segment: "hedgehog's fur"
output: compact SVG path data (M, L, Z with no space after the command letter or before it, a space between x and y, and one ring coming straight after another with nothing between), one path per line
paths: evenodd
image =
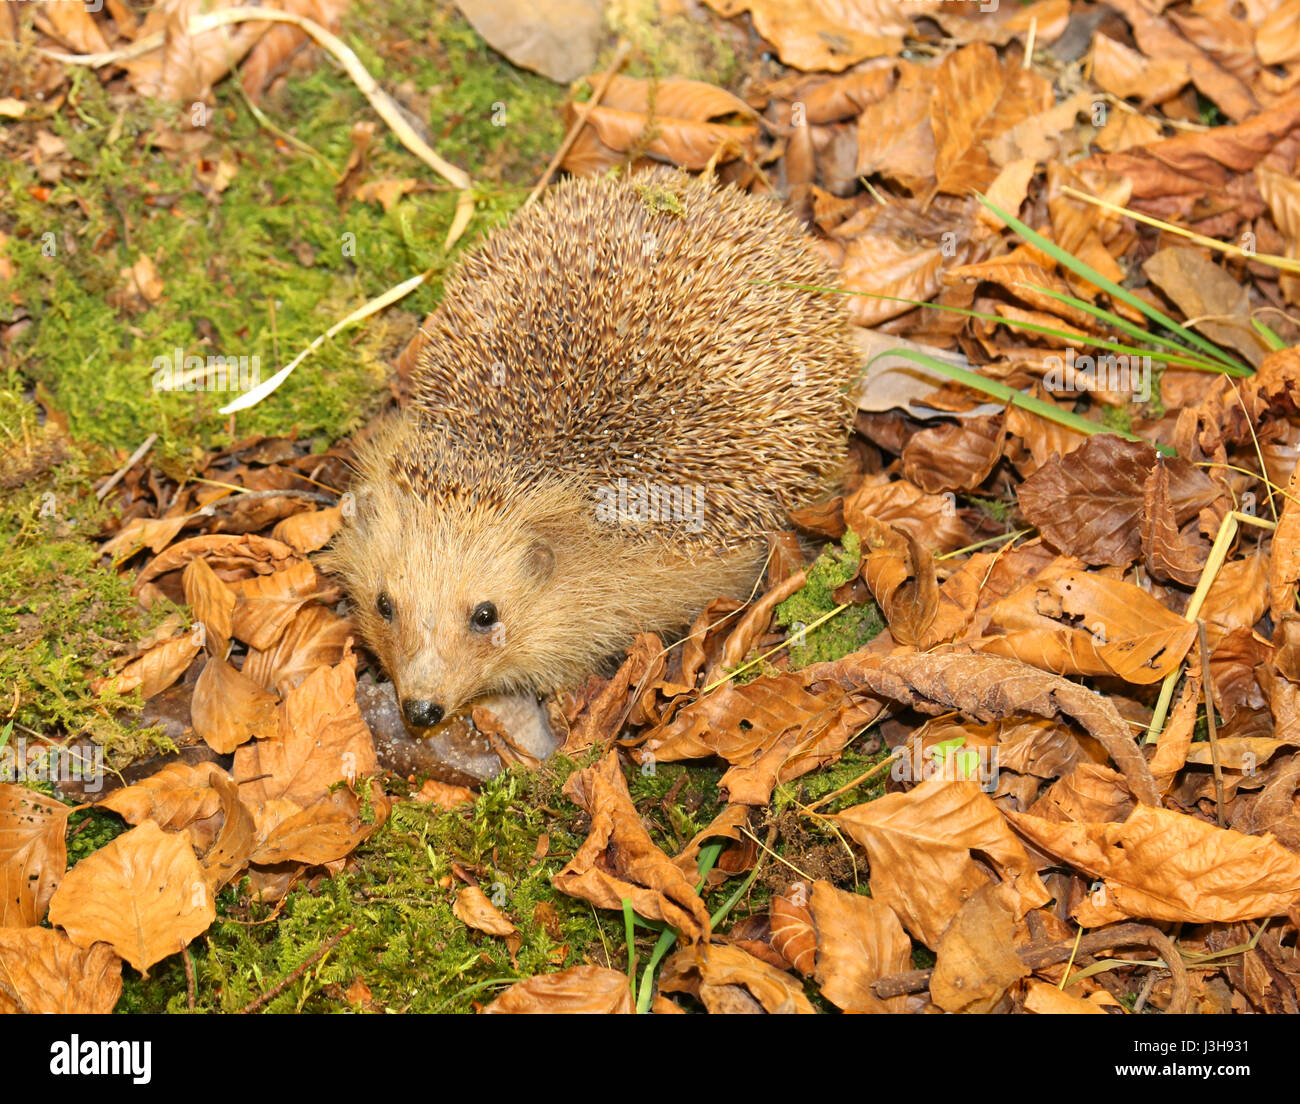
M637 630L678 631L714 596L748 594L764 561L764 533L784 525L784 508L813 500L830 488L842 458L848 422L844 388L858 367L839 297L776 284L826 285L834 280L792 217L774 203L671 171L625 179L597 178L562 183L542 203L524 210L459 265L427 327L410 406L361 451L354 514L336 541L332 561L349 586L358 627L394 679L400 700L434 700L450 715L486 692L546 691L575 682L625 646ZM704 517L697 532L687 517L640 522L608 518L621 478L627 487L704 488ZM482 602L493 602L501 621L490 634L471 630L469 615ZM381 591L391 603L391 622L376 611Z

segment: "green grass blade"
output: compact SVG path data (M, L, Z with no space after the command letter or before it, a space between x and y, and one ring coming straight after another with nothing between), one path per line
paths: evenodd
M1211 342L1173 320L1132 293L1099 273L1088 265L1046 238L981 194L975 193L976 199L1025 240L1053 258L1056 262L1116 298L1126 303L1217 361L1250 374L1250 370Z
M867 369L884 356L898 356L928 368L946 377L1012 406L1016 406L1084 434L1111 433L1131 441L1150 444L1141 437L1126 431L1114 430L1068 411L1064 411L1053 404L1021 392L999 382L918 351L900 348L879 353L868 362ZM1155 445L1158 450L1172 456L1175 452L1169 446Z
M1149 357L1155 362L1224 374L1225 366L1202 358L1174 343L1168 343L1181 352L1169 355L1156 349L1138 346L1131 346L1091 335L1080 335L1040 324L938 303L862 291L846 291L842 289L806 287L802 285L787 285L807 290L839 291L844 294L864 296L951 312L995 323L1005 324L1018 330L1050 336L1074 344L1080 344L1130 355ZM1152 337L1134 326L1138 337Z
M1257 318L1251 318L1252 325L1261 336L1272 351L1276 351L1286 348L1286 343L1278 334Z
M1107 311L1085 300L1034 284L1024 284L1026 288L1042 293L1054 299L1077 308L1133 337L1177 350L1182 354L1195 357L1194 351L1173 340L1147 331L1112 312ZM1197 358L1210 371L1242 377L1252 375L1249 369L1242 369ZM1152 350L1153 360L1157 354Z

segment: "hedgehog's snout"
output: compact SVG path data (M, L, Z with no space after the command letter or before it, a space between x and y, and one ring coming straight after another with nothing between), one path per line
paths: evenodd
M408 723L414 727L431 727L441 722L446 713L444 706L431 700L407 698L402 703L402 709Z

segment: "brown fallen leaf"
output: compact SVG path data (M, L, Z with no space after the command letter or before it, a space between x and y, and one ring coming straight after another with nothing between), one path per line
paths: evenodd
M191 764L183 762L173 762L139 782L113 792L100 803L100 807L111 809L132 825L138 825L149 819L165 830L176 831L198 820L211 816L221 808L220 792L213 788L212 775L225 773L214 763Z
M800 70L838 72L868 58L897 55L901 50L903 36L911 31L910 15L921 16L940 9L937 0L918 0L903 6L887 0L864 0L849 5L832 0L706 0L712 9L727 18L748 10L760 37L774 45L783 63Z
M984 482L1002 456L1002 448L1005 435L1002 416L986 416L955 423L945 422L917 432L909 438L902 455L904 476L927 493L973 490Z
M921 547L936 551L951 551L970 543L969 532L957 513L954 497L927 494L905 479L891 480L882 476L879 480L865 479L860 487L844 500L844 516L847 526L856 532L867 518L873 518L908 533Z
M1072 914L1086 927L1098 926L1124 917L1141 917L1172 922L1227 923L1282 914L1300 896L1300 856L1286 849L1270 836L1248 836L1170 810L1139 805L1123 823L1078 823L1054 824L1032 815L1007 812L1012 825L1037 847L1104 882L1104 893L1085 898Z
M934 777L906 793L896 793L850 808L829 819L841 825L849 836L866 849L871 866L873 898L892 909L912 935L935 950L948 924L966 899L989 882L988 864L1010 888L1016 902L1017 917L1051 899L1035 873L1031 860L998 809L974 782L952 782Z
M328 544L341 527L343 522L341 507L329 507L325 509L302 511L278 522L272 530L272 537L304 555L319 550Z
M0 928L22 928L34 926L41 922L67 866L65 835L70 806L25 787L0 782Z
M1053 546L1090 564L1127 566L1141 554L1141 517L1144 505L1144 487L1156 463L1156 450L1148 444L1127 441L1112 434L1096 434L1068 456L1048 461L1022 483L1017 493L1022 514ZM1166 458L1169 488L1176 524L1181 525L1218 497L1221 490L1203 473L1184 460Z
M372 737L356 703L356 657L347 651L342 662L332 668L320 667L286 695L279 705L279 735L240 746L234 752L233 775L241 784L241 797L254 809L279 796L305 808L328 793L334 783L371 775L378 772Z
M1060 989L1055 985L1035 979L1030 979L1024 1003L1025 1011L1040 1014L1108 1014L1099 1005Z
M804 995L801 983L792 976L734 946L716 943L681 948L664 963L659 979L659 989L664 992L687 992L697 997L711 1013L762 1012L777 1014L813 1014L815 1010Z
M1009 885L986 883L964 902L943 935L936 952L936 961L930 987L931 1000L946 1012L987 1013L993 1011L1009 987L1030 972L1016 953L1013 936L1019 905L1016 893Z
M191 716L195 731L214 750L225 756L253 738L271 738L277 734L279 726L278 699L218 655L210 655L195 684L191 704Z
M231 584L237 600L232 613L232 632L236 638L260 650L265 650L273 646L299 611L320 590L320 580L311 562L296 562L270 575L261 575Z
M1171 497L1168 469L1160 456L1144 487L1144 505L1141 523L1141 538L1144 561L1148 571L1157 579L1170 579L1191 586L1196 586L1209 554L1209 544L1192 534L1180 533Z
M370 821L363 821L361 803L356 793L346 786L336 788L304 808L278 820L260 841L249 860L265 867L295 861L317 866L341 859L352 852L386 821L392 804L376 780L370 779L371 815Z
M816 966L817 941L809 903L809 889L805 882L795 882L784 894L773 897L770 906L771 945L788 964L805 976L812 976Z
M350 641L358 636L353 624L317 602L310 602L297 611L274 644L265 650L250 647L241 672L264 689L286 694L321 666L334 666L342 661Z
M108 945L146 977L150 966L177 952L209 927L216 915L212 896L187 834L166 833L148 819L77 863L65 876L50 902L50 923L64 929L74 944L87 950L99 941Z
M484 1013L503 1014L632 1014L634 1010L627 976L619 971L596 966L582 965L555 974L540 975L512 985L484 1009Z
M133 517L117 534L100 546L100 552L113 558L114 562L120 562L129 558L145 546L155 553L161 552L176 536L190 519L183 514L175 517L153 518Z
M591 815L590 834L571 860L552 880L559 891L588 900L602 908L621 909L626 898L639 915L671 924L688 943L707 938L710 926L709 914L694 888L694 883L653 842L633 805L616 751L611 751L598 764L570 775L563 792Z
M854 531L862 541L861 577L878 604L893 637L899 644L925 646L934 641L931 630L938 611L939 592L932 555L910 535L869 517L856 518Z
M881 977L904 971L910 967L912 946L897 916L884 904L872 898L842 890L825 881L817 881L812 888L810 910L816 945L816 978L823 996L845 1012L862 1013L903 1012L905 998L879 999L871 988L871 983Z
M233 590L215 574L203 558L196 557L189 562L182 572L182 583L186 602L190 607L196 622L204 625L208 637L207 644L210 654L215 657L225 657L232 633L232 616L236 603L236 596Z
M412 794L410 800L420 804L432 804L444 809L450 810L474 802L477 795L466 787L446 784L433 779L427 779L419 790Z
M121 993L121 959L104 943L96 943L87 949L80 949L62 932L37 927L19 928L0 927L0 1013L106 1014L112 1011Z
M212 775L212 784L220 796L223 820L219 834L206 853L200 857L210 889L214 895L222 887L235 879L249 862L257 841L256 827L253 815L240 799L238 785L224 771Z
M461 889L452 905L453 914L467 926L494 936L507 937L517 934L517 929L494 905L484 892L477 886L469 885Z
M126 694L138 688L145 700L158 694L180 678L203 647L204 632L197 624L193 629L154 646L114 675L97 679L91 682L91 690L97 693L107 690L120 694Z

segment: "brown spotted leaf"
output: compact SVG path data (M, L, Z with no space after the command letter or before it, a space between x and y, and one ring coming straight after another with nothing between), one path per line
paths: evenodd
M157 962L183 949L190 941L207 929L216 916L212 896L186 833L166 833L151 821L144 821L79 862L67 873L50 903L50 922L65 929L76 946L89 949L97 942L107 943L123 958L143 974Z
M801 881L793 884L786 894L773 897L770 906L771 944L786 962L805 976L813 976L817 945L808 898L808 886Z
M0 783L0 928L24 928L39 924L66 868L65 835L70 806L19 785Z
M1099 926L1128 916L1187 923L1234 922L1284 914L1300 894L1300 856L1288 850L1271 837L1248 836L1169 809L1137 806L1123 823L1053 823L1027 814L1007 813L1014 826L1037 847L1104 883L1104 891L1083 900L1073 915L1086 926Z

